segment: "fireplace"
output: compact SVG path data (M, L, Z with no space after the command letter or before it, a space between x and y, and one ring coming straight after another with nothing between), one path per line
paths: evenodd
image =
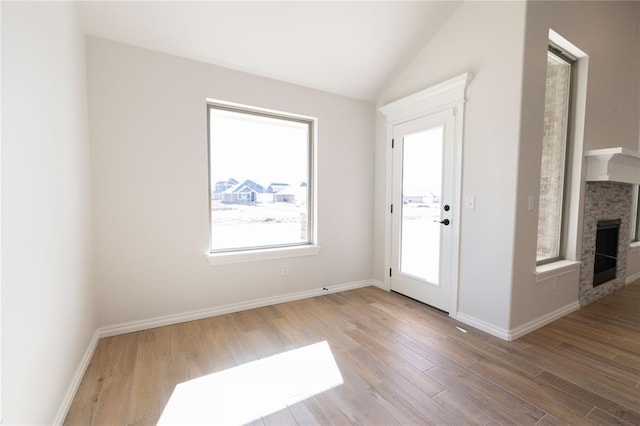
M593 285L595 287L615 279L618 256L618 243L621 220L617 219L614 220L605 220L597 222L594 264Z
M640 185L640 153L623 147L615 147L591 150L584 153L586 164L583 227L581 247L581 260L579 290L579 300L581 306L591 303L625 285L630 237L631 217L631 206L634 192L633 185ZM620 219L615 223L609 223L612 218Z
M586 182L583 228L581 266L580 270L579 299L581 306L591 303L625 285L627 257L629 243L631 217L632 189L632 184L614 182Z

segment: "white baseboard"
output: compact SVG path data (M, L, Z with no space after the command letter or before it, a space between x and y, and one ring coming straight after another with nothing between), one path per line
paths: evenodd
M93 335L85 352L75 372L71 382L67 390L52 425L62 425L64 422L84 375L94 353L100 338L98 331L96 330Z
M478 319L466 314L458 312L455 319L468 325L486 332L494 336L507 341L515 340L566 315L579 309L580 307L579 302L575 301L526 323L513 329L508 330Z
M509 340L515 340L527 334L579 309L580 307L579 301L574 301L562 307L513 329L510 330L509 336Z
M371 280L371 284L374 286L387 291L391 291L390 290L387 284L383 281L375 280Z
M370 286L374 283L370 280L361 281L337 285L316 289L292 293L249 301L181 313L143 320L124 323L98 328L99 337L106 337L138 331L216 316L236 312L292 301L319 296L325 294L345 291Z
M457 320L463 323L483 331L494 336L504 340L508 340L509 335L509 331L482 320L476 318L461 312L457 312L455 318Z
M640 279L640 272L639 272L625 278L625 285L627 285L639 279Z

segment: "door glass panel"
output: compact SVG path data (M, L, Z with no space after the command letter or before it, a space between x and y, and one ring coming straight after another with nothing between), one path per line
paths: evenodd
M440 239L441 227L440 221L442 186L443 126L430 129L405 136L403 140L402 153L402 211L401 234L400 269L402 273L406 273L434 284L439 285L440 247Z

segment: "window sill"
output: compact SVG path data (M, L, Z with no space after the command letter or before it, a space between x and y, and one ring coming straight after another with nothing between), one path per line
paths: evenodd
M217 253L211 253L207 254L207 258L210 265L219 265L262 261L266 260L306 256L317 255L321 247L317 245L305 245L303 246L297 246L267 249Z
M632 249L640 249L640 241L633 241L635 242L631 242L629 248Z
M581 263L580 261L564 260L553 262L546 264L537 266L535 272L536 278L536 282L540 282L559 276L567 274L573 272L578 269Z

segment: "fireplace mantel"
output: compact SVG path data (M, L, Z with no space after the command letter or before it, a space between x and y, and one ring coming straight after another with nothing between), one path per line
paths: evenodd
M611 148L601 149L586 151L585 156L587 162L586 177L585 181L604 181L636 184L640 184L640 153L621 147Z

